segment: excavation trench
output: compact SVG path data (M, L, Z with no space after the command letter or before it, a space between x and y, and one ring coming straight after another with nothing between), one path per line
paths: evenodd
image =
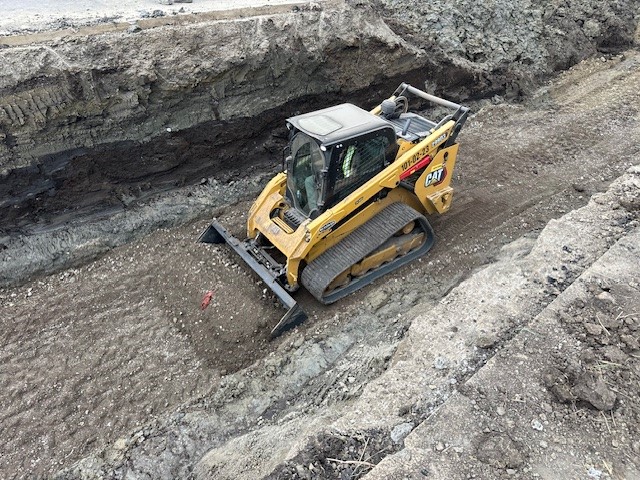
M362 391L337 386L365 386L391 364L394 352L416 314L429 309L471 272L493 260L502 246L524 235L533 238L548 221L580 206L623 172L637 155L637 53L610 53L633 41L635 25L631 3L597 10L595 25L577 22L590 5L564 12L530 10L515 2L503 2L518 21L494 14L480 2L458 2L458 10L406 0L397 6L327 2L265 16L54 39L0 50L0 89L1 221L0 312L3 349L2 405L7 405L3 425L10 434L0 453L0 473L8 478L50 475L108 444L116 446L83 462L86 472L173 478L190 474L204 454L263 423L358 397ZM456 197L450 214L431 219L438 241L429 256L330 307L322 307L302 290L297 297L311 318L304 326L271 343L266 336L283 311L225 247L195 244L195 240L214 213L236 235L242 235L251 199L280 166L286 116L349 100L367 109L387 96L404 80L459 102L472 102L475 112L460 137L460 158L454 177ZM540 91L535 87L552 73L599 52L599 56ZM260 463L263 474L297 475L294 464ZM344 437L326 455L364 446ZM202 294L214 290L211 306L200 311ZM161 447L165 433L180 446ZM506 49L505 35L524 40ZM601 125L613 125L609 136L601 136Z
M279 6L250 15L244 10L229 16L177 17L183 24L151 22L138 31L97 31L83 35L21 38L19 44L6 39L0 58L3 74L0 79L0 253L3 257L0 284L17 284L39 273L50 273L70 265L78 265L105 251L157 228L188 222L210 209L238 200L238 187L227 193L221 186L231 182L249 183L280 166L285 117L347 100L368 108L389 95L402 80L459 102L492 97L518 99L551 73L598 51L614 52L633 41L634 15L622 5L598 13L599 36L590 38L579 9L554 17L550 11L513 11L522 23L532 22L521 43L506 52L500 42L523 36L518 27L501 17L466 23L454 36L450 30L460 19L458 10L444 10L437 19L410 1L401 6L354 4L333 1L310 5ZM172 206L181 203L181 187L206 184L210 179L219 183L209 204L204 200L164 215L139 215L140 206L149 206L163 192L175 197ZM74 225L106 220L108 233L74 231ZM488 43L481 62L473 52L478 34ZM484 19L490 13L480 4L470 13ZM568 37L575 39L580 48L558 48ZM61 231L77 240L62 239L48 234ZM567 15L576 17L577 24L563 24ZM407 11L424 14L406 19ZM564 34L552 29L562 26Z

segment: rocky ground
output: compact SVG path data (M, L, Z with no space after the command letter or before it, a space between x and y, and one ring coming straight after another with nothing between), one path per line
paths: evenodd
M615 2L593 15L590 3L545 9L513 3L504 14L494 16L484 3L453 3L436 18L420 8L388 7L384 16L372 16L369 6L324 3L295 12L217 23L215 32L205 20L171 31L177 48L168 56L155 57L153 48L166 44L167 26L144 25L140 31L70 36L0 49L2 90L3 226L0 301L2 444L0 448L0 478L535 478L640 478L639 407L640 174L639 167L640 52L615 49L634 40L634 13L626 2ZM323 308L302 290L297 297L311 318L304 325L271 342L266 337L283 310L226 247L194 243L212 214L240 236L251 198L277 169L282 131L268 127L292 110L346 97L366 107L383 97L362 100L396 82L395 74L434 78L433 90L449 91L456 100L486 90L488 98L469 100L474 112L460 136L461 150L455 174L456 199L449 214L431 219L439 241L427 257L332 306ZM184 82L138 81L142 74L185 68L196 45L213 47L222 38L241 42L217 53L218 71L208 64ZM310 68L318 82L307 82L308 97L298 98L305 76L271 98L268 113L255 99L300 73L294 68ZM335 78L335 67L375 55L389 71L345 69ZM278 47L295 38L299 62L278 63ZM218 111L195 108L210 101L219 85L237 93L221 96ZM507 48L500 38L527 38L529 48ZM484 55L473 40L481 27L487 33ZM541 80L587 56L592 57L547 81ZM200 311L202 295L213 289L212 305ZM319 28L311 41L302 35L309 22ZM250 26L257 32L249 41L237 32ZM238 44L248 58L235 66ZM460 13L474 8L482 23ZM417 36L416 32L437 30L448 34ZM266 84L263 65L273 68ZM245 116L258 115L250 129ZM263 33L275 43L262 46ZM576 47L561 49L561 38ZM360 88L373 83L369 96Z

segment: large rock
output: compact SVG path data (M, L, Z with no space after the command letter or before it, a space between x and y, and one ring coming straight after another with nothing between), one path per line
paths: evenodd
M606 411L613 409L617 398L615 393L611 391L602 378L585 374L578 380L572 390L573 394L578 398L588 403L597 410Z

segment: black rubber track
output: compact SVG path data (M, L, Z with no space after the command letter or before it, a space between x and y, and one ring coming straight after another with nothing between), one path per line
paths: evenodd
M305 267L301 276L301 283L314 297L324 304L330 304L363 287L378 278L406 264L427 252L433 245L435 238L432 228L425 217L407 205L400 203L393 203L374 216L371 220L356 229L337 244L328 249ZM424 243L418 248L355 279L345 286L335 289L329 295L324 295L325 290L335 278L348 268L357 263L374 251L406 225L413 221L417 221L425 232L426 236Z

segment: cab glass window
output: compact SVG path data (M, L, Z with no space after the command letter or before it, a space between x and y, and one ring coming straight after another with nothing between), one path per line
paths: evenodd
M390 145L389 138L385 135L379 135L368 138L351 140L338 149L334 149L332 167L330 174L333 186L329 203L332 205L347 197L351 193L361 186L378 173L385 167L385 161Z
M324 156L318 144L314 139L299 131L293 138L291 144L291 148L292 162L290 167L291 171L288 177L288 187L293 197L294 204L297 209L307 215L309 215L315 210L317 211L321 193L322 171L324 164Z

